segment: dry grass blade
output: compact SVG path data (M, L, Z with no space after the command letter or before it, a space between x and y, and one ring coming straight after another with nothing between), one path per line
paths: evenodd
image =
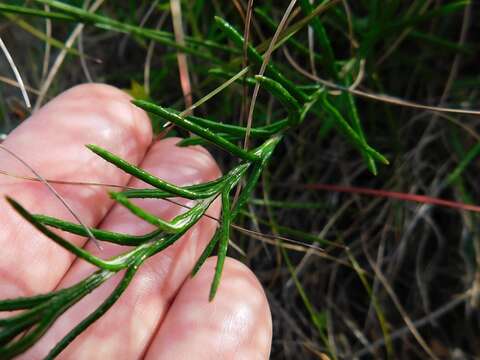
M15 80L2 76L0 76L0 81L12 86L17 87L21 89L22 87L22 85ZM23 84L23 86L26 91L36 95L40 94L39 93L39 91L27 85Z
M42 67L42 79L45 79L46 75L47 75L49 62L50 62L51 46L50 42L46 41L45 42L45 46L43 62ZM45 35L49 38L51 38L52 34L52 22L50 18L45 18ZM49 5L44 4L44 10L49 13L50 9Z
M243 36L245 40L243 46L243 52L242 67L245 68L249 65L248 58L248 47L250 40L251 25L253 12L253 0L249 0L247 6L246 15L244 21L245 22L244 35ZM240 120L240 125L242 125L248 121L248 108L249 98L248 100L249 92L248 86L245 81L243 85L242 102L242 106ZM247 119L243 120L246 115ZM237 195L236 194L235 199Z
M79 57L82 69L84 74L87 81L87 82L92 83L94 82L87 64L86 57L84 51L83 29L81 30L79 34L78 39L78 45Z
M27 108L31 108L31 104L24 84L21 76L14 62L12 57L9 52L6 46L1 37L0 38L0 48L4 54L14 74L20 89Z
M39 91L40 92L38 96L35 104L34 111L38 110L42 104L50 87L62 64L67 54L68 49L72 47L75 41L81 33L84 27L84 24L79 24L75 26L73 31L65 43L65 48L61 50L57 56L53 65L52 66ZM103 4L104 0L97 0L89 9L90 12L94 12Z
M243 76L248 72L248 67L243 69L235 75L226 81L202 98L196 102L191 106L180 113L179 116L185 116L190 113L196 108L212 98L219 93Z
M404 29L400 35L399 35L395 41L378 60L375 64L376 67L378 67L385 62L385 61L391 54L395 52L395 51L405 39L414 28L413 27L409 27L409 28ZM430 7L433 2L433 0L429 0L424 3L422 7L419 11L419 14L423 14Z
M50 179L43 179L47 182L51 184L71 185L86 186L95 186L108 187L126 189L136 189L131 187L121 185L113 184L109 184L90 182L80 182L66 181ZM42 181L38 178L16 174L0 169L0 174L11 177L24 180L35 181Z
M296 3L296 0L291 0L291 1L285 12L271 41L263 57L263 61L260 69L257 75L263 76L270 59L272 53L275 49L275 45L281 34L294 7ZM246 132L243 146L245 150L248 149L249 138L251 130L253 119L253 114L257 97L258 95L260 85L256 82L254 89L248 115L247 121Z
M178 51L177 53L177 57L179 72L181 86L184 97L185 104L186 108L190 108L192 104L192 98L191 83L188 66L187 58L185 53ZM175 39L177 43L183 46L185 45L185 38L182 20L182 13L180 0L170 0L170 4L173 24ZM193 110L185 114L190 116L193 112Z
M375 262L371 257L366 246L365 242L361 241L364 248L364 253L368 261L376 276L387 292L408 328L412 334L419 344L428 355L432 359L439 360L439 359L428 345L424 339L420 334L417 329L415 325L412 321L403 307L400 301L386 278Z
M22 175L14 174L4 170L0 170L0 174L7 176L24 180L40 182L44 183L47 186L54 191L50 184L56 184L78 186L96 186L126 190L134 190L139 188L124 185L89 182L78 182L49 179L44 178L35 172L36 177L31 177ZM324 250L318 247L286 237L275 235L265 234L258 231L249 230L238 225L232 224L232 228L250 235L254 235L263 239L278 239L305 248L310 248L318 252L319 251L323 252ZM172 199L167 198L162 200L183 208L189 210L193 208ZM240 248L235 243L231 242L232 246L243 256L245 256L244 251ZM206 213L203 216L220 223L221 220ZM331 243L332 246L343 249L345 247L335 243ZM34 170L27 163L21 162L33 172ZM80 220L76 220L82 224Z
M0 149L1 149L10 155L18 161L28 169L35 175L37 180L43 183L49 190L64 206L85 230L89 237L96 245L100 249L102 249L98 241L92 233L89 228L81 219L67 202L51 185L48 181L44 178L31 166L23 159L12 151L6 147L0 144Z
M455 298L432 312L426 316L420 319L413 321L413 324L417 329L430 323L435 320L444 315L456 307L464 303L471 295L467 292ZM364 356L374 351L385 344L385 339L381 339L376 341L370 345L356 352L351 356L355 358ZM392 340L398 339L407 334L410 330L408 326L406 326L392 332L390 336Z
M294 68L300 73L306 77L319 83L329 88L341 91L345 91L364 98L396 105L435 112L441 112L468 115L480 116L480 110L472 110L458 109L440 106L432 106L418 103L383 94L381 95L350 88L335 83L321 78L305 70L291 57L289 57L289 61Z
M345 202L330 218L318 235L319 238L325 238L327 234L334 224L352 204L353 200ZM298 277L306 267L315 249L311 248L305 255L298 264L296 268L296 273ZM292 277L286 283L285 287L290 287L294 285ZM336 243L332 243L336 245Z
M313 254L321 258L329 260L347 267L353 267L347 262L339 259L326 253L323 249L311 245L307 245L301 242L297 241L284 237L276 235L267 235L251 230L232 225L232 227L239 231L244 233L256 239L264 242L270 245L274 246L278 246L278 240L287 242L287 244L282 244L283 247L287 249L299 252L307 252L310 248Z
M153 57L155 47L156 43L155 41L150 41L145 59L144 72L144 90L146 95L150 96L150 82L151 64ZM164 12L161 16L155 28L157 30L161 28L166 20L169 12Z

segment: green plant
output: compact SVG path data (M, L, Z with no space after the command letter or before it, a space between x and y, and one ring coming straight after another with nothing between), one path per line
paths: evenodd
M104 303L65 337L51 352L50 357L54 357L78 335L108 310L125 289L144 260L157 254L173 243L202 217L210 204L216 199L222 199L222 211L218 229L193 269L194 275L208 256L218 247L218 262L210 296L214 297L220 279L231 227L242 215L267 224L272 231L294 236L309 242L324 242L322 236L276 225L271 209L276 203L267 198L254 200L267 208L269 222L256 217L244 207L254 203L251 196L260 180L268 188L267 168L275 147L287 137L302 132L300 137L305 136L312 124L321 121L321 127L313 141L325 140L334 126L358 151L371 174L378 174L377 163L389 163L385 157L368 144L362 121L377 116L381 120L374 124L377 133L387 132L386 137L401 155L402 140L390 109L375 105L357 108L355 95L375 97L355 89L365 70L370 88L382 93L386 82L379 74L380 64L397 48L397 41L409 36L419 39L420 45L431 44L452 52L471 53L471 48L450 42L417 27L452 14L468 5L469 1L438 2L438 6L430 6L431 2L417 0L405 5L398 1L360 1L354 5L367 14L353 16L340 8L340 1L299 1L297 11L284 28L278 25L274 17L275 4L266 3L254 9L259 22L279 36L263 39L256 47L247 42L237 29L220 17L208 24L212 31L206 36L192 24L194 36L185 36L185 44L178 43L172 33L139 26L127 21L116 20L108 13L94 14L80 7L53 0L36 0L41 4L50 6L49 12L34 6L0 4L0 12L10 15L34 16L68 24L82 23L101 29L131 35L141 47L150 41L177 49L203 62L194 72L206 76L201 88L201 98L194 106L181 112L174 109L178 104L170 103L171 108L162 107L149 99L156 97L147 92L133 102L151 114L152 122L157 130L166 124L173 124L191 134L178 145L213 145L241 160L220 179L209 183L179 188L152 176L95 145L89 145L89 149L126 172L152 185L154 189L127 190L111 194L112 198L140 219L158 227L154 232L140 236L132 236L95 229L86 230L84 226L37 214L31 214L12 199L8 199L16 210L47 236L79 257L97 266L99 270L71 288L29 298L0 301L0 311L25 310L18 315L0 320L0 347L2 356L11 357L32 345L64 311L120 271L126 270L123 280ZM222 123L229 110L227 94L219 103L224 105L214 116L221 120L188 115L190 110L205 104L234 83L246 89L258 86L268 92L268 99L283 106L267 111L267 101L259 101L255 110L255 127ZM87 237L92 233L96 239L136 247L117 258L103 260L73 246L51 231L51 227ZM131 198L150 198L167 199L181 197L196 200L196 205L169 222L158 218L131 203ZM366 273L349 253L349 260L357 274L378 318L389 356L393 356L388 314L382 308L382 300ZM326 349L330 351L324 313L317 310L297 276L296 271L282 244L277 244L312 322ZM295 59L303 65L309 62L320 64L319 76L306 72L307 81L275 58L267 58L266 53L290 48L295 55L291 62L295 68ZM462 174L465 168L478 153L478 145L464 155L464 144L455 144L461 164L446 180L464 191ZM317 51L305 45L305 38L297 35L309 26L319 47ZM53 39L37 34L51 45L64 49L73 56L81 56L78 52ZM353 44L344 59L337 57L336 50L347 38ZM247 137L255 144L254 149L238 146ZM223 83L212 92L205 92L206 87L218 81ZM417 70L419 80L428 77L428 69ZM401 59L396 63L401 70L411 59ZM304 157L310 156L309 150L297 145ZM241 185L242 190L237 197L233 195L233 190ZM387 49L381 56L377 50L381 45ZM403 218L403 213L399 211L393 223ZM391 183L403 186L397 176ZM290 206L292 202L284 201L278 206ZM158 73L156 81L162 81L164 74ZM400 101L383 96L384 101ZM328 10L327 22L321 16ZM27 337L16 337L28 330ZM395 84L402 84L402 79L396 79ZM328 31L336 31L337 39ZM431 75L431 83L438 78ZM469 198L468 192L461 197Z
M51 227L88 237L90 232L80 225L41 215L32 215L12 198L7 199L19 213L42 233L78 257L100 268L88 277L70 288L38 296L0 301L0 311L25 310L22 313L0 320L0 338L2 358L10 358L25 351L41 337L61 314L119 271L126 270L123 280L101 306L64 337L51 351L47 358L54 358L77 336L111 307L126 288L143 262L166 248L177 240L203 216L212 202L220 198L223 205L218 229L200 257L192 272L193 276L217 246L218 261L210 293L210 300L214 299L221 277L222 270L227 251L231 224L249 199L275 147L282 138L283 132L300 124L312 108L320 104L332 116L339 128L373 165L375 160L388 163L384 157L366 143L358 123L356 131L330 103L331 97L323 86L313 84L307 94L291 81L286 79L271 62L267 67L267 75L273 77L259 76L246 80L253 84L259 84L284 106L288 117L262 127L252 128L230 125L194 116L183 116L174 110L165 108L144 100L133 100L134 104L157 117L191 132L194 136L184 140L181 145L210 143L239 158L241 162L221 178L208 183L184 187L177 187L154 176L95 145L86 145L90 150L129 174L151 185L154 189L127 190L110 194L112 198L142 220L148 222L157 227L156 231L140 236L132 236L95 229L89 229L96 239L136 247L132 250L108 260L103 260L71 244L47 228ZM182 197L198 201L196 205L169 221L162 220L130 202L131 198L145 198L168 199L173 197ZM44 1L50 5L65 11L67 15L37 11L5 5L0 6L4 10L43 15L58 19L91 21L113 29L125 30L126 26L55 1ZM240 47L244 42L243 37L229 24L221 18L216 18L217 24L232 41ZM264 139L261 145L251 150L239 147L234 143L244 138L247 132L255 139ZM128 27L131 32L148 38L165 40L168 36L144 29L134 31ZM254 64L260 65L264 59L256 49L248 45L248 56ZM232 201L232 191L243 179L245 184L236 201ZM28 330L24 337L17 336Z

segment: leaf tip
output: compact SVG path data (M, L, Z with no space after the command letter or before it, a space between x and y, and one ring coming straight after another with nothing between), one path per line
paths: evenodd
M91 151L96 153L98 149L98 146L97 146L93 144L86 144L85 147Z
M5 195L5 199L12 207L17 208L15 207L20 205L12 198L8 195Z
M146 104L145 103L145 101L140 99L133 99L129 101L136 106L141 107L142 109L142 105Z
M210 289L209 298L209 302L212 302L214 299L217 292L218 286L219 285L214 282L213 282Z

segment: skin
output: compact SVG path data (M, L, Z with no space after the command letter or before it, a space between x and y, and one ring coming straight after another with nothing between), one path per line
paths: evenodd
M74 341L59 357L67 359L267 359L270 351L272 332L271 315L263 289L252 272L237 260L227 259L220 287L214 302L207 302L216 259L210 257L195 278L188 277L192 267L217 227L216 221L204 218L180 240L165 251L147 260L123 295L109 311ZM220 170L208 152L200 147L179 148L175 146L178 139L166 139L153 143L149 120L144 112L130 104L130 98L119 90L106 85L90 84L72 88L51 101L12 132L2 144L22 158L45 178L72 181L83 181L136 186L144 186L86 149L84 145L90 143L96 144L172 183L186 185L212 180L220 176ZM0 299L43 293L75 283L94 271L92 266L74 257L38 232L10 208L3 197L8 194L31 211L74 221L73 217L42 183L0 176L0 249ZM104 187L91 186L53 185L86 225L133 234L142 234L152 230L151 225L144 223L110 200ZM100 304L120 279L117 275L65 313L36 345L19 358L26 359L41 359L63 335ZM83 238L63 233L68 240L104 258L114 255L126 248L103 242L101 251ZM136 202L158 216L168 220L180 212L181 208L166 202L142 200ZM5 152L0 152L1 168L15 174L32 175L27 169ZM219 202L209 209L209 215L219 217Z

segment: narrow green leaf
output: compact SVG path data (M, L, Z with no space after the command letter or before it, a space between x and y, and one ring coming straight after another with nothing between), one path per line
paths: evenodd
M389 164L388 160L384 156L368 145L364 143L357 133L352 129L348 123L338 111L336 108L331 105L327 98L326 92L322 98L322 102L324 109L331 115L339 129L342 130L347 137L349 139L359 148L363 148L367 153L377 160L384 164Z
M100 268L113 271L116 271L122 268L117 265L110 264L109 262L104 261L99 258L94 256L90 253L72 244L58 235L54 233L47 228L38 221L36 220L34 216L30 213L18 203L10 197L6 197L7 202L26 220L30 223L42 233L49 238L62 247L75 255L96 266Z
M144 170L139 168L104 149L95 145L91 144L90 145L86 145L86 147L107 161L118 167L124 171L149 184L157 188L171 193L172 194L190 199L202 198L202 195L186 189L174 185L158 178Z
M225 180L225 176L209 182L199 184L191 185L182 188L196 193L200 195L200 198L205 198L210 197L219 192L222 186L222 184ZM131 189L120 192L128 198L152 198L163 199L172 197L177 196L172 193L157 189Z
M447 178L447 184L451 184L458 180L461 175L472 161L480 155L480 142L479 142L472 147L463 158L457 166L449 175Z
M244 136L246 132L246 128L236 125L226 124L216 121L198 117L194 116L186 116L186 120L187 119L199 125L207 128L214 131L228 135ZM273 135L273 132L261 127L259 128L254 128L250 129L252 137L260 138L264 138Z
M348 92L343 92L342 95L347 104L347 109L352 123L353 129L358 133L359 137L363 144L368 146L364 133L353 95ZM376 176L378 173L375 161L370 154L368 154L362 147L361 152L367 164L367 166L371 173ZM349 84L352 79L348 79Z
M230 205L229 194L226 190L222 195L222 216L221 220L222 222L221 227L219 230L219 244L217 256L217 262L216 264L214 278L211 285L209 297L209 301L213 300L215 296L219 286L223 270L223 268L228 248L231 218L230 217Z
M105 241L121 245L132 246L139 245L151 240L161 234L162 230L156 230L147 234L139 236L121 233L112 232L100 229L88 228L97 240ZM90 236L82 225L66 221L43 215L32 215L36 220L44 225L50 226L71 233L82 236Z
M153 113L195 134L204 138L213 144L245 160L254 161L259 159L251 153L246 151L213 132L194 123L187 119L182 117L177 114L162 107L143 100L133 100L132 103L148 112Z
M213 237L207 245L197 261L192 270L191 275L193 277L196 275L209 256L210 256L218 242L220 231L218 228Z
M266 68L266 74L284 86L298 101L303 102L308 101L308 96L304 92L300 90L289 80L280 73L272 64L268 64ZM243 48L244 40L243 36L230 24L226 21L220 17L216 16L215 19L216 22L219 26L225 33L239 48ZM253 46L249 45L247 47L247 54L250 60L256 64L261 65L263 61L263 58L257 50Z
M45 359L53 360L55 358L77 337L89 327L93 323L105 314L116 302L127 288L139 268L140 262L139 261L128 268L123 278L113 291L98 308L76 326L50 350Z
M243 190L240 194L234 209L231 209L231 218L235 219L242 207L247 203L251 196L258 182L260 176L276 146L282 138L281 136L276 136L267 141L255 150L262 159L263 160L255 164L246 182L245 186Z
M162 230L169 233L177 233L183 231L188 227L192 226L199 217L201 217L208 207L213 201L215 197L201 200L193 207L184 213L177 216L171 221L164 220L156 216L137 206L128 200L128 198L121 193L110 193L110 196L116 201L128 209L133 214Z
M52 326L56 319L72 306L112 276L112 272L103 270L99 270L78 284L65 290L62 294L57 293L57 297L51 299L45 308L44 313L40 319L22 336L14 338L4 346L0 346L0 354L2 359L10 359L24 352L39 340L48 329Z
M297 100L278 82L263 76L257 75L256 74L255 78L258 83L267 90L277 99L278 99L281 103L287 110L289 114L289 124L294 127L300 123L301 115L301 107Z

